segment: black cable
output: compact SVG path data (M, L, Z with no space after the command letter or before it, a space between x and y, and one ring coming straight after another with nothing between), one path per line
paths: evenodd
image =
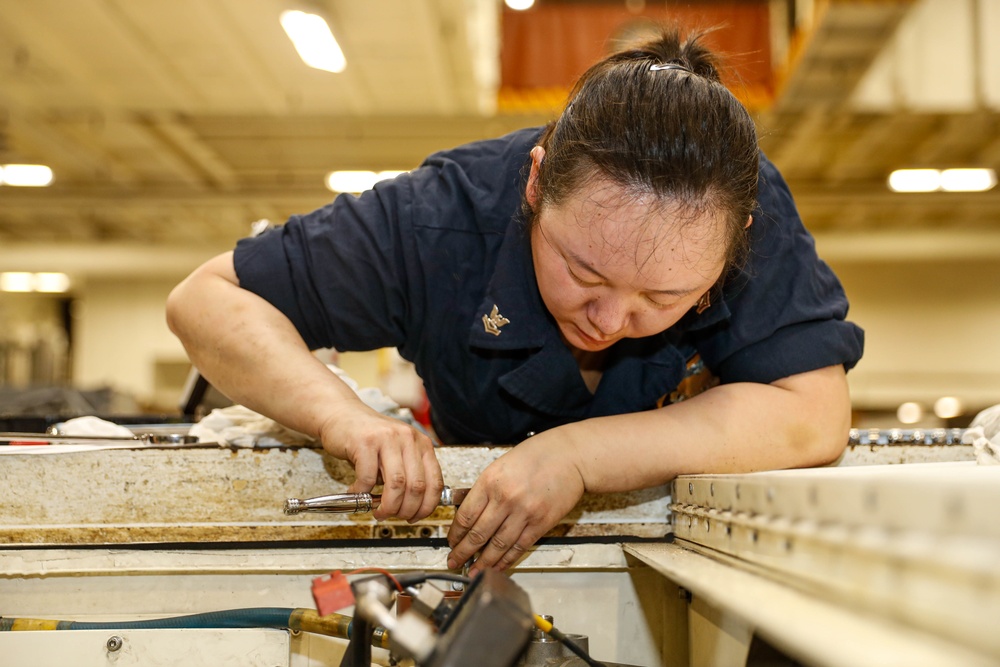
M462 583L466 585L471 584L471 578L458 574L443 572L433 572L415 571L396 575L396 580L404 587L410 587L422 583L427 580L434 579L453 581Z
M593 658L577 644L556 628L547 620L534 614L534 618L536 626L554 639L559 641L591 667L604 667L606 666Z
M560 631L553 627L549 634L555 639L561 642L575 654L587 663L591 667L605 667L602 663L594 659L577 644Z
M457 582L467 585L471 584L472 580L470 577L465 576L452 573L430 573L426 575L426 579L436 579Z

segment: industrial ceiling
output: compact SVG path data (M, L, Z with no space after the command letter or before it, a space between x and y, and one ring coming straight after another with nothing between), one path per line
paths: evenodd
M548 120L551 109L498 110L499 42L504 13L498 0L331 0L321 3L349 60L345 72L334 74L304 67L276 18L290 3L277 0L0 0L0 162L49 164L56 178L49 188L0 187L0 262L2 270L66 270L80 277L142 272L170 274L233 244L258 218L276 221L320 206L333 196L323 185L324 174L334 169L407 169L435 150ZM886 189L886 174L898 167L1000 166L1000 47L986 36L1000 34L1000 3L995 0L796 1L786 3L808 13L809 29L791 37L775 97L756 109L764 148L786 175L807 224L833 253L931 252L1000 257L1000 192L900 196Z

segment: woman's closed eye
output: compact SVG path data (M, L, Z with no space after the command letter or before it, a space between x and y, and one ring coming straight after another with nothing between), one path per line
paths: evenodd
M670 299L670 297L658 294L651 294L647 293L643 295L644 300L655 309L663 310L667 310L675 306L677 301L672 299L668 302L664 302L663 299ZM605 283L601 281L594 281L588 280L580 276L578 272L574 271L569 262L565 263L567 272L574 281L582 287L591 288L598 287Z
M664 310L669 309L676 305L676 302L665 303L657 299L661 298L661 297L645 294L644 297L647 302L652 306L657 309L662 309Z
M575 272L574 272L569 264L570 263L566 263L566 268L568 273L575 282L582 286L587 287L596 287L601 285L601 282L589 281L581 277Z

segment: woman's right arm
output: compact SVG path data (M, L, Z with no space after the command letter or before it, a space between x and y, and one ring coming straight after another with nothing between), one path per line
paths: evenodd
M381 415L364 404L352 390L311 353L298 331L282 312L257 295L240 287L233 263L232 251L205 262L171 292L167 302L167 321L172 332L181 340L193 364L215 387L233 401L320 441L328 453L353 463L358 478L351 491L369 491L381 477L383 484L382 505L374 515L379 519L395 516L411 521L429 515L439 502L443 481L430 438L400 421Z

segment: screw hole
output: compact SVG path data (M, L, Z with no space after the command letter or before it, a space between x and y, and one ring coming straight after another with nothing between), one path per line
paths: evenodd
M878 497L877 492L873 490L869 490L865 496L865 505L867 509L872 510L877 509L878 505Z
M957 519L961 517L964 511L964 505L961 497L953 496L946 501L945 508L946 514L953 519Z

